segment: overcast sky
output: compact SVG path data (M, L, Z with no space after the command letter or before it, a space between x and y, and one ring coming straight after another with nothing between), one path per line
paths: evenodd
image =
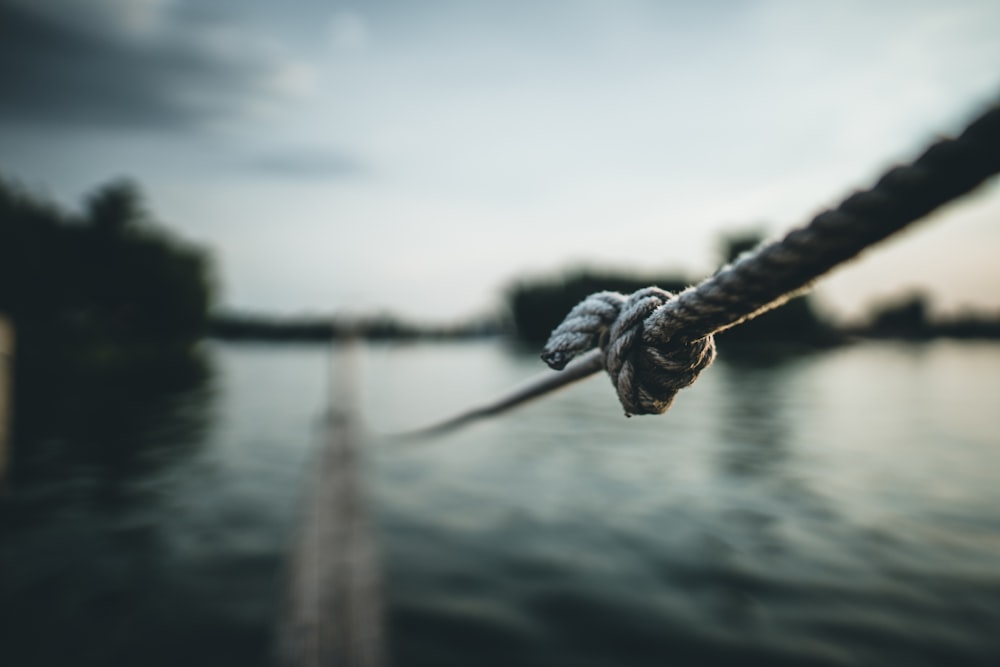
M475 1L189 0L0 0L0 173L76 208L86 193L118 176L139 181L158 220L215 251L224 306L282 313L392 313L434 321L488 312L511 280L583 264L705 275L716 267L719 234L753 226L778 234L864 186L895 161L912 158L939 134L954 132L1000 93L1000 3L993 0L643 2L624 0ZM836 314L854 315L873 302L916 288L926 290L946 312L967 306L1000 309L1000 187L996 184L839 271L818 289L823 304Z

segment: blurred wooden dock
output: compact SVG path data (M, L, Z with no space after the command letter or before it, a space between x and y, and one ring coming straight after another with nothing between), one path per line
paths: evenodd
M279 665L290 667L383 667L387 663L384 642L381 572L367 509L363 479L363 436L357 402L359 344L347 341L335 353L330 411L323 440L312 460L310 486L301 513L297 536L289 559L287 593L283 615L279 620L277 643Z

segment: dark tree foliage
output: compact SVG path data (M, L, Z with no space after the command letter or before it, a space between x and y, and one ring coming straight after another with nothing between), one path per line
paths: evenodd
M161 393L165 386L183 384L204 373L193 353L193 344L205 333L211 296L210 261L205 251L176 239L153 223L145 209L139 188L124 180L102 187L90 197L82 214L67 213L35 194L0 179L0 312L13 320L17 334L15 377L15 439L44 437L86 426L94 412L124 409L146 393Z
M446 325L419 324L400 320L388 314L364 318L347 320L334 317L279 317L257 314L231 313L215 314L210 323L209 335L217 339L229 341L280 342L307 342L328 343L332 340L357 337L369 340L455 340L494 336L504 332L501 323L494 318L487 318Z
M841 336L830 324L819 317L809 295L794 298L781 306L738 326L720 333L716 338L721 346L742 343L821 346L839 342ZM722 238L721 247L724 262L731 262L744 253L754 250L765 239L759 231L733 233Z
M615 291L627 294L642 288L654 285L675 293L685 288L688 282L676 276L644 276L628 275L584 269L558 277L521 282L508 289L506 297L511 317L518 337L532 344L544 342L573 306L590 294L602 291Z
M930 337L933 332L928 316L929 306L927 298L921 294L914 294L892 302L876 306L873 313L870 334L874 336L920 339Z
M94 341L117 345L186 345L204 334L211 295L209 257L203 250L179 241L152 223L144 208L141 193L135 185L125 181L112 183L92 195L82 216L68 214L12 185L0 180L0 311L8 314L21 327L47 325L65 327L64 333L91 336Z
M627 294L647 286L654 285L675 293L684 289L693 282L677 275L645 276L589 270L582 270L559 277L519 282L507 291L507 302L517 335L523 340L532 344L543 342L573 306L590 294L605 290L621 292ZM836 342L840 337L833 328L818 317L808 297L798 297L777 309L719 335L720 345L738 342L821 345ZM756 247L763 238L758 232L745 232L726 237L722 241L724 261L731 261L741 254Z

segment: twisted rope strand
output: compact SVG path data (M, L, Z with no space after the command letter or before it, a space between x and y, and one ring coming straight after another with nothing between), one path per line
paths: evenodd
M834 209L819 213L809 224L738 258L705 280L656 306L640 323L628 304L648 297L649 287L630 297L611 298L602 292L600 317L592 316L593 297L583 300L553 332L541 357L555 369L598 343L626 414L658 414L668 409L678 389L690 385L714 358L713 335L779 306L808 289L814 281L834 267L976 187L1000 170L1000 105L993 105L957 138L939 140L911 164L890 169L870 190L854 193ZM619 312L609 326L606 306L619 303ZM584 322L588 324L584 336L574 325Z
M507 396L420 432L426 435L501 411L594 374L603 367L609 372L627 415L665 412L679 388L689 386L715 357L714 334L748 321L807 291L816 279L871 246L969 192L1000 171L1000 104L994 103L957 138L937 141L911 164L892 168L869 190L854 193L835 208L816 215L807 225L790 231L784 238L767 243L727 264L710 277L675 296L650 287L629 296L611 292L599 292L576 305L553 332L542 353L543 360L558 371L577 358L562 375L542 374Z
M690 339L718 333L780 305L808 288L811 283L834 267L858 255L861 251L933 212L945 204L969 192L1000 171L1000 105L994 105L957 138L938 141L912 164L891 169L870 190L854 193L835 209L820 213L806 226L793 230L784 237L741 257L698 285L679 294L675 302L668 303L651 324L650 333L662 335L679 329Z

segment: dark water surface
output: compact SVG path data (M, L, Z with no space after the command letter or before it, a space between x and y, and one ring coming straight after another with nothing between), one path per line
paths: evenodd
M367 482L385 572L390 650L396 665L996 665L1000 656L1000 344L872 344L807 355L727 353L663 417L624 419L607 379L596 378L503 417L417 445L372 438ZM328 393L331 353L324 347L214 346L207 349L214 372L207 385L177 396L128 435L138 454L123 464L83 457L17 484L0 506L0 665L267 665L280 590L282 558L292 535L310 451L317 440ZM375 436L421 425L504 391L542 369L539 361L493 342L368 346L362 360L365 414ZM42 443L60 461L78 442Z

